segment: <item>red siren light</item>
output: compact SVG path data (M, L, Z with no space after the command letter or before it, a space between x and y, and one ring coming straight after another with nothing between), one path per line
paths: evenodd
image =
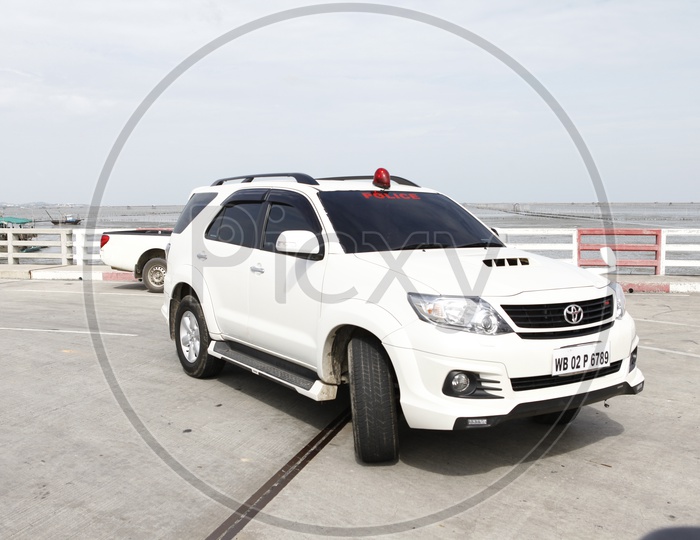
M381 189L389 189L391 180L390 175L387 169L383 168L379 168L375 171L373 181L373 185Z

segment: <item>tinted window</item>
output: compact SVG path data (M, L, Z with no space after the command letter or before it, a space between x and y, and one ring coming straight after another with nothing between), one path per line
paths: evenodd
M310 203L301 195L289 192L273 191L268 199L270 203L264 236L263 250L275 251L275 245L280 234L285 231L292 230L307 230L320 235L321 227Z
M442 248L447 247L504 246L495 235L462 207L441 194L427 193L346 191L342 192L320 192L319 196L346 253L414 249Z
M216 197L216 193L197 193L192 195L179 217L173 230L174 235L182 232L207 205Z
M247 247L257 247L260 238L259 229L259 217L264 203L258 202L250 202L248 203L241 203L223 208L217 216L212 222L205 235L207 239L224 242Z

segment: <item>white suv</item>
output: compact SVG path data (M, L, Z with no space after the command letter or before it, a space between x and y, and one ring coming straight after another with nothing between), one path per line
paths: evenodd
M493 231L449 197L378 169L374 177L313 178L301 173L254 175L224 179L194 190L173 232L169 248L163 312L185 373L198 378L216 376L227 361L273 380L317 401L335 399L339 385L349 383L356 455L364 462L395 460L398 455L398 414L413 428L451 430L489 427L512 418L533 416L542 421L561 424L573 421L581 406L622 394L638 394L645 380L636 363L638 338L620 287L585 269L506 247Z

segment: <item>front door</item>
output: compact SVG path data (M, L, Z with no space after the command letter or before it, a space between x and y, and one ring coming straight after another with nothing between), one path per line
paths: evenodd
M251 254L248 291L250 340L255 346L277 355L316 369L318 351L324 345L318 343L317 329L321 308L321 294L325 263L322 253L315 257L304 257L276 252L275 245L280 233L290 230L308 230L315 233L321 242L321 225L312 205L305 196L299 193L280 189L270 191L267 201L261 246Z

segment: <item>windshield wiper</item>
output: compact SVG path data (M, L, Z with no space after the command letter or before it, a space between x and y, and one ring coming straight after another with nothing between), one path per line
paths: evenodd
M413 244L408 244L398 249L401 250L406 250L427 249L439 249L450 248L454 247L453 245L441 243L415 243Z
M449 249L472 248L480 247L487 248L492 246L495 247L504 247L504 244L497 240L483 240L485 241L474 242L460 245L456 245L452 243L429 242L408 244L398 249L401 250L433 249Z
M495 241L490 240L486 241L475 242L456 246L454 247L458 248L477 248L481 247L485 248L492 247L506 247L499 241Z

